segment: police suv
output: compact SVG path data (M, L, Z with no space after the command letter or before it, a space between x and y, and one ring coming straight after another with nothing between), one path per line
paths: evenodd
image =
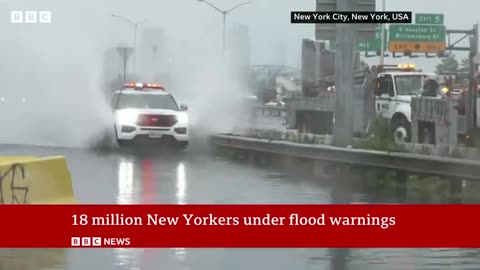
M189 128L187 110L187 106L183 105L179 106L173 96L166 91L165 88L157 84L131 83L124 84L124 89L115 91L111 99L114 117L114 127L117 141L120 146L136 142L164 142L186 148L189 142Z

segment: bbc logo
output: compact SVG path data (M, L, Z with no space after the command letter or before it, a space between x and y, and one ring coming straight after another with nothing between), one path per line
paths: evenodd
M74 247L78 247L83 246L81 247L98 246L102 246L102 238L100 237L71 237L71 246Z
M23 23L32 24L41 23L46 24L50 24L51 22L51 11L11 11L11 23L21 24Z

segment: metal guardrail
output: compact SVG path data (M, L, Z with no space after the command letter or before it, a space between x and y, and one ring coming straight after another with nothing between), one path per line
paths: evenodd
M457 134L462 135L467 132L467 120L465 115L460 115L457 108L461 103L460 99L454 97L438 99L439 98L423 97L413 97L411 103L412 122L412 133L414 140L417 136L413 132L417 132L415 125L417 121L421 121L434 123L438 126L443 126L437 131L441 133L450 133L452 137L449 139L447 144L457 144L456 139Z
M333 112L335 107L335 94L331 93L321 93L316 97L310 97L308 98L300 96L301 97L291 97L286 100L286 109L292 111L302 110L313 111L318 111Z
M429 97L413 97L411 101L412 137L412 143L424 143L427 139L427 143L431 143L449 145L456 145L458 130L457 131L458 114L455 108L457 101L450 98L441 98L441 99ZM425 123L433 124L433 130L427 130L425 135ZM430 138L431 134L435 136L435 138Z
M216 146L220 146L239 149L263 152L282 155L306 158L317 160L323 160L362 166L391 169L413 173L451 177L456 177L475 180L480 180L480 161L422 155L418 154L393 152L378 151L359 149L343 148L325 145L309 145L294 143L283 141L271 141L263 139L257 139L231 135L221 135L212 135L213 142Z
M414 115L416 119L420 121L438 122L443 121L448 121L451 104L452 103L456 104L456 102L452 100L448 99L440 99L429 97L413 97L411 101L411 106L412 118ZM454 116L456 117L456 113Z
M263 110L282 111L285 111L285 106L277 105L258 105L257 104L256 109Z
M276 116L281 117L285 115L286 109L284 106L279 105L273 106L262 105L258 105L254 107L257 112L261 112L261 115L268 116Z

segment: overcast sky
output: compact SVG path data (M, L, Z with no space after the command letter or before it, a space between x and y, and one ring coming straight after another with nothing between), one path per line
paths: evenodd
M84 0L80 1L66 0L0 0L0 10L2 10L2 31L13 32L28 34L21 37L24 42L37 43L35 36L44 37L48 36L60 44L65 38L75 34L84 39L81 43L94 42L99 47L124 41L128 42L132 40L132 30L126 23L112 18L110 13L116 13L137 21L147 20L148 26L156 26L164 28L170 36L187 42L198 43L217 49L221 47L221 15L209 6L194 0ZM227 27L237 23L249 25L252 50L252 63L265 64L278 62L282 58L278 54L280 46L284 46L286 54L285 59L288 65L299 65L299 48L302 37L314 38L313 25L291 25L289 21L289 12L293 10L315 10L315 0L252 0L250 5L244 5L227 16ZM456 1L434 0L387 0L386 10L403 10L426 13L445 13L445 23L448 28L469 28L478 20L480 3L478 0L460 0ZM42 9L53 11L52 26L10 25L10 10L30 10ZM241 0L210 0L221 9L227 9L241 2ZM428 64L436 60L416 61ZM377 0L377 9L381 8L381 0ZM410 59L395 59L395 61L410 61ZM58 33L52 37L48 35L53 33ZM54 27L55 31L47 30ZM63 31L69 31L68 35Z

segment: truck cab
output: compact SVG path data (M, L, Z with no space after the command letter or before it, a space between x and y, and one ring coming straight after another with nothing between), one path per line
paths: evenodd
M384 66L378 75L375 92L375 111L377 116L381 116L389 119L390 125L392 129L393 136L396 142L408 142L411 138L411 103L412 97L421 96L423 91L425 77L437 77L432 73L427 73L415 70L414 65L399 65L394 67L390 66Z

